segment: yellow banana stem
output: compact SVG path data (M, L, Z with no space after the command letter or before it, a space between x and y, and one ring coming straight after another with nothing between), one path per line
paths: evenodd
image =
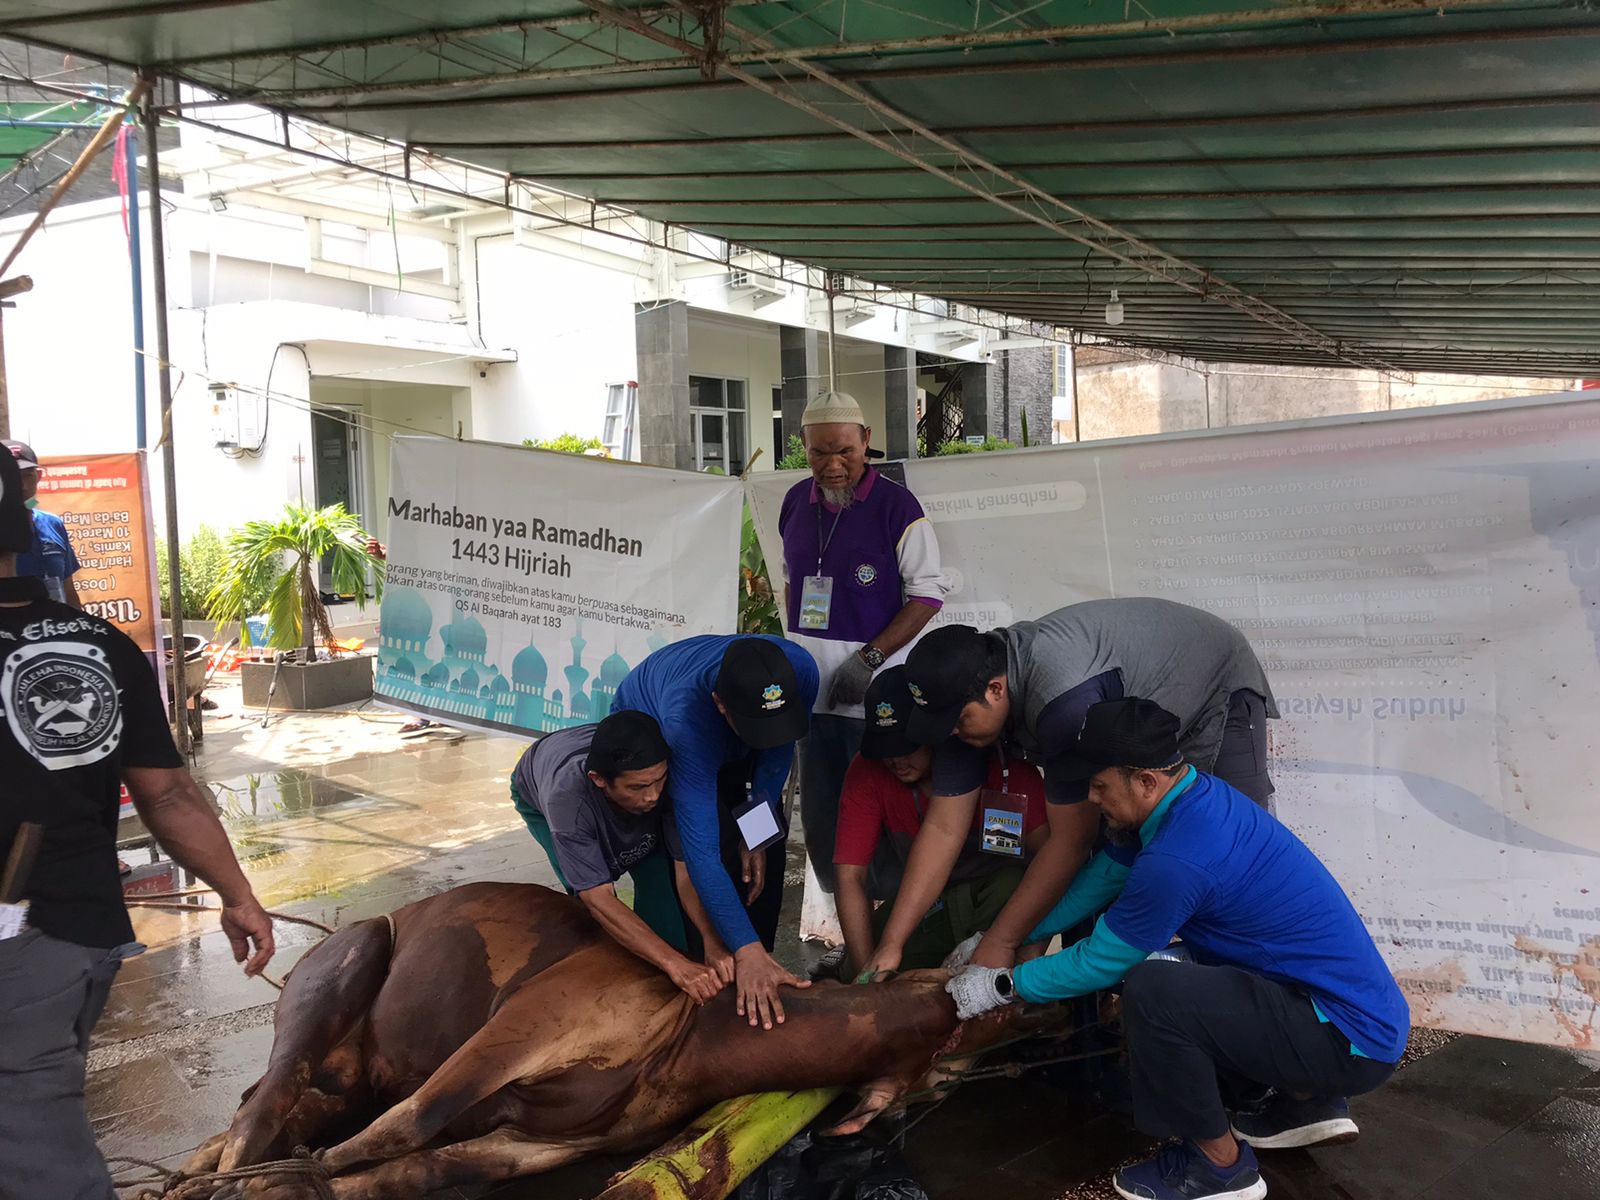
M825 1110L843 1089L825 1088L794 1092L774 1092L745 1095L718 1104L692 1123L683 1133L613 1179L595 1200L723 1200L746 1178Z

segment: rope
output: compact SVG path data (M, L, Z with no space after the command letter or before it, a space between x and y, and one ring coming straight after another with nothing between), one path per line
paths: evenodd
M136 896L124 896L125 905L191 913L198 912L222 912L222 908L199 904L189 904L173 899ZM335 932L334 928L316 920L275 911L267 910L267 915L273 919L312 927L330 935ZM172 893L167 895L199 895L203 892L188 893Z
M306 1148L300 1147L293 1158L258 1164L224 1171L206 1172L189 1175L167 1169L155 1163L126 1156L109 1157L106 1163L123 1163L148 1170L152 1176L114 1180L113 1186L120 1189L157 1183L163 1185L160 1192L142 1190L134 1200L157 1200L191 1184L218 1185L275 1175L297 1177L309 1184L319 1200L336 1200L330 1181L330 1174L322 1162L312 1157Z

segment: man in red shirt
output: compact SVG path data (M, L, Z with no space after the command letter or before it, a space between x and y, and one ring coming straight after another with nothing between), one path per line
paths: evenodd
M860 751L848 769L842 790L834 858L838 880L835 895L852 974L872 960L894 904L892 894L875 912L868 891L868 870L881 839L886 836L902 871L929 805L934 747L918 745L907 736L905 725L914 705L903 667L895 666L876 675L864 699L866 727ZM987 777L966 840L940 896L900 949L900 969L935 968L963 939L988 927L1024 877L1025 862L1047 838L1047 822L1043 781L1036 768L1022 762L1006 762L998 748L990 750Z

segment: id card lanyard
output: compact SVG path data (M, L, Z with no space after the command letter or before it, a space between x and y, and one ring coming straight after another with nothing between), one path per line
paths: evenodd
M1023 851L1024 820L1026 809L1026 797L1009 792L1009 765L1006 761L1003 750L997 748L1002 764L1002 783L999 791L988 788L981 789L979 799L982 818L980 833L980 848L982 852L1008 858L1022 858Z
M822 574L824 554L838 528L844 509L838 511L825 539L823 535L823 505L820 500L816 506L817 520L818 551L816 573L804 578L798 626L803 630L826 630L829 624L834 578Z

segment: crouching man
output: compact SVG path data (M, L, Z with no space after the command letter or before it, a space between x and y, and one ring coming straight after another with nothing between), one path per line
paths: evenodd
M669 749L655 720L645 713L615 713L601 722L548 734L526 749L510 781L513 804L547 856L558 880L569 893L576 895L606 932L627 950L662 969L684 993L703 1004L734 979L733 958L712 927L678 854L670 853L663 797L669 766ZM705 951L703 965L688 958L684 911L701 931ZM618 896L615 884L626 873L632 878L635 896L631 910Z
M895 863L902 871L932 798L934 747L916 744L905 729L915 707L903 666L881 671L866 691L866 726L860 750L844 776L834 857L837 905L852 975L872 962L894 910L898 871L883 896L869 897L869 871L880 843L887 839ZM1024 877L1025 862L1047 838L1047 823L1043 779L1035 768L1020 761L1008 762L999 746L985 750L983 803L976 807L960 851L934 904L907 925L912 932L897 948L901 969L936 968L962 940L989 927ZM874 911L873 898L888 901Z
M1089 779L1089 800L1104 816L1113 844L1093 858L1027 940L1042 942L1106 908L1088 937L1059 952L1010 969L967 966L947 985L964 1020L1014 1000L1046 1002L1123 984L1122 1010L1137 1124L1143 1132L1176 1143L1115 1175L1115 1191L1131 1200L1256 1200L1267 1193L1252 1150L1301 1147L1354 1138L1346 1097L1374 1089L1390 1078L1410 1032L1408 1005L1349 900L1323 864L1284 825L1234 788L1184 762L1178 748L1179 720L1149 700L1120 698L1090 707L1075 750ZM1179 936L1193 961L1150 960Z

